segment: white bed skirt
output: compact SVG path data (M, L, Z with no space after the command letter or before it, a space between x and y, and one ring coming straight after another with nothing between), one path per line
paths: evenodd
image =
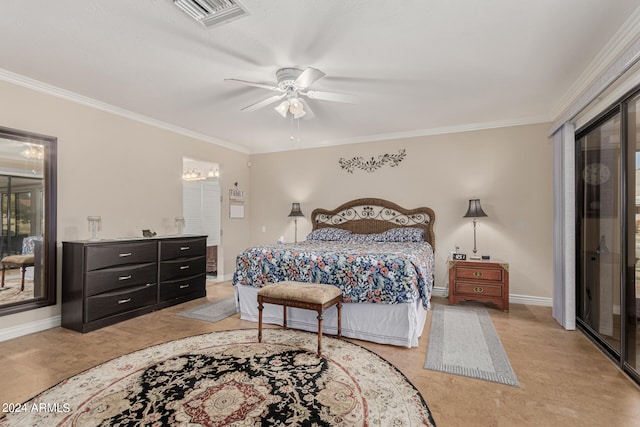
M415 303L388 304L346 303L342 304L341 321L342 336L385 344L409 347L417 346L426 321L427 313L420 300ZM258 288L244 285L234 285L234 291L236 298L236 304L242 320L258 322L257 297ZM317 332L317 315L315 311L292 308L288 308L287 315L287 322L289 327L313 332ZM263 312L263 323L283 325L283 307L278 305L265 304ZM323 332L329 334L337 334L337 309L334 305L323 312Z

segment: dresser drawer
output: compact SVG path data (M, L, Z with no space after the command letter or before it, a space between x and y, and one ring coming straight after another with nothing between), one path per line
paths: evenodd
M86 262L85 267L86 271L96 270L113 266L128 264L137 264L157 261L157 241L121 244L116 244L89 246L85 247L85 258Z
M90 322L105 317L155 304L157 296L157 286L155 283L148 286L145 285L121 289L117 291L108 292L92 296L86 299L85 312L85 322Z
M503 297L503 287L499 285L484 284L472 283L468 283L456 281L455 286L455 291L456 295L471 295L477 297Z
M160 258L162 261L180 258L187 258L200 256L206 252L206 238L198 238L194 239L173 239L160 242Z
M499 282L503 282L503 270L499 268L490 268L482 267L484 268L464 267L455 267L455 279L468 279Z
M195 276L188 278L180 279L162 282L160 284L159 301L166 301L198 292L205 292L206 284L206 274Z
M153 284L157 283L157 262L108 268L87 272L85 278L86 288L86 297L104 292L137 285Z
M182 258L174 260L164 261L160 262L160 281L165 281L178 278L182 278L196 275L197 274L202 274L206 272L206 259L203 255L199 257L191 258Z

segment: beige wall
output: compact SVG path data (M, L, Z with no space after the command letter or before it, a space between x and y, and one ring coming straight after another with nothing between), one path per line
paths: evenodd
M302 240L310 230L309 214L315 207L332 208L351 199L363 197L380 197L410 208L425 206L433 208L436 214L436 286L445 286L447 256L458 244L464 253L470 254L473 247L472 222L462 217L466 211L469 198L478 197L488 217L482 218L478 230L478 252L510 262L511 295L552 298L552 143L546 136L550 124L538 124L468 132L255 155L251 156L251 236L254 244L274 242L283 234L288 242L294 240L294 224L288 216L292 201L299 201L306 216L298 221L298 239ZM338 159L359 156L367 158L387 153L395 153L404 147L408 156L395 168L386 166L372 173L357 169L352 175L340 169Z
M444 286L446 276L445 259L457 243L469 255L473 244L471 223L462 217L470 197L479 197L489 217L482 220L477 234L480 253L507 260L511 265L511 294L551 298L551 180L552 148L545 135L549 124L532 125L257 155L252 156L70 101L0 81L0 125L58 137L58 302L61 283L61 241L88 238L86 216L101 215L103 220L102 238L139 236L142 228L151 228L162 234L174 233L173 218L182 214L182 156L221 164L223 274L233 273L236 253L254 244L274 242L283 234L288 242L294 239L293 221L287 217L292 201L300 201L306 217L299 220L298 239L302 240L310 230L309 215L315 207L331 208L351 199L361 197L382 197L406 207L429 206L436 211L436 286ZM358 156L369 157L396 152L403 147L408 151L405 159L397 168L383 167L372 174L357 169L352 175L340 169L338 159ZM48 319L61 313L58 305L2 317L2 329ZM230 220L228 214L228 191L237 181L239 190L246 191L245 218Z
M229 221L228 216L228 199L225 194L238 181L241 189L248 189L249 183L248 155L90 107L0 81L0 126L9 127L58 137L58 220L57 227L58 247L58 302L56 306L0 317L1 329L49 318L60 313L61 241L89 238L86 216L101 215L104 227L98 237L107 238L140 236L143 228L155 229L159 234L175 234L174 217L182 215L182 156L221 164L222 208L223 273L233 273L236 253L250 244L248 219Z

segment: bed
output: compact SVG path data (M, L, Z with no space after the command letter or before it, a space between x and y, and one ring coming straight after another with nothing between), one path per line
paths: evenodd
M260 287L284 280L330 284L338 287L343 291L342 332L344 336L381 343L409 347L417 346L425 323L433 284L435 239L433 228L435 219L434 211L429 208L406 209L384 199L367 198L349 201L332 210L316 209L311 213L312 231L304 242L268 245L247 249L238 255L233 281L237 304L242 319L257 322L257 292ZM288 308L288 326L315 332L317 328L316 314L307 310ZM282 307L266 304L262 316L265 323L282 324ZM330 334L337 332L337 310L333 306L323 314L323 331Z

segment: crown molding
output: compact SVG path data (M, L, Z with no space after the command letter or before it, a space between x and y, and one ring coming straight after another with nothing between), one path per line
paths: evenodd
M638 38L640 34L640 7L638 7L625 22L598 54L565 94L553 110L551 115L555 120L572 108L572 107L589 88L603 75Z
M389 140L395 140L426 136L438 135L476 131L499 128L544 123L548 123L552 120L546 116L536 116L522 119L495 122L477 123L417 130L379 134L336 140L327 140L292 148L288 147L279 149L252 151L251 154L263 154L326 147Z
M14 84L59 98L100 110L159 128L226 148L232 150L246 154L250 153L247 148L180 127L158 120L124 109L66 90L8 71L0 68L0 80Z

